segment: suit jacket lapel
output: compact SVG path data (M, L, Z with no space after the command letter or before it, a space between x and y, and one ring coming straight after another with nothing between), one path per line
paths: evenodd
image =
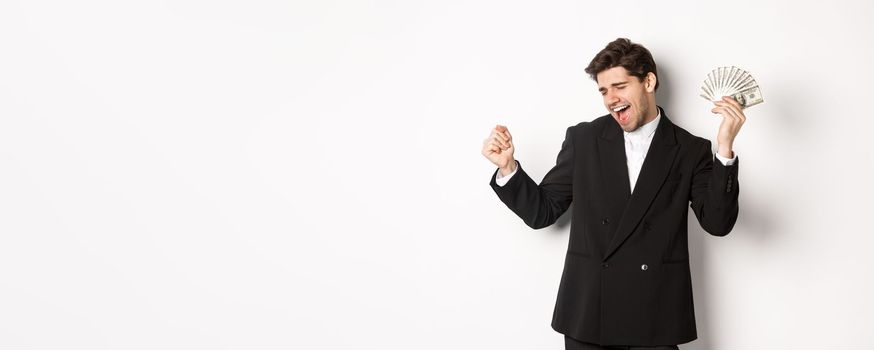
M661 112L661 117L645 159L635 188L619 221L617 229L602 259L607 260L629 236L637 226L664 182L672 166L679 149L674 132L674 125L667 117L663 109ZM620 161L623 174L615 174L616 169L604 169L605 176L611 176L618 181L610 181L611 177L605 177L607 183L621 183L626 193L630 192L624 148L624 138L617 123L616 128L620 131L618 136L621 154L618 158L615 154L605 154L605 152L615 152L614 147L606 151L601 147L602 165L613 168L617 168L614 160L605 160L606 156ZM624 178L624 182L617 180Z

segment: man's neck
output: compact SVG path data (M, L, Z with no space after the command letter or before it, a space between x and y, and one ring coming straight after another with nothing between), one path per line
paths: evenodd
M643 122L634 130L629 132L624 132L627 137L639 137L639 135L650 134L655 130L656 123L652 123L660 118L660 111L657 107L655 110L656 111L654 116L650 118L645 118ZM650 113L646 114L649 115Z
M660 114L660 112L656 104L654 103L649 106L649 107L647 111L647 114L644 119L643 124L647 124L651 122L657 118Z

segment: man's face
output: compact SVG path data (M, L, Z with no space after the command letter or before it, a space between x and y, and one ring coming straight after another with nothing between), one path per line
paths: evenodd
M644 124L655 119L657 112L655 105L654 87L656 76L650 72L643 81L636 77L629 74L624 67L618 66L602 71L596 75L599 90L603 97L605 105L613 117L624 131L630 132L635 130Z

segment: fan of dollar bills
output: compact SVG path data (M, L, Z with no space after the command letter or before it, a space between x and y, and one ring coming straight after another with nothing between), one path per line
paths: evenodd
M724 96L728 96L732 97L744 108L752 106L763 102L763 98L757 82L749 73L739 68L733 66L731 67L720 67L715 69L708 74L701 89L705 92L699 96L711 101L718 101Z

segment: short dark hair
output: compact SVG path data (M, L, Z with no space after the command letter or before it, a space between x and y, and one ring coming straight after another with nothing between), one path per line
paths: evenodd
M594 57L585 70L593 80L597 80L597 74L614 67L620 66L626 69L630 75L635 76L642 82L650 71L657 77L657 67L651 54L646 48L639 44L631 42L628 38L619 38L611 42ZM659 83L657 78L655 88L657 90Z

